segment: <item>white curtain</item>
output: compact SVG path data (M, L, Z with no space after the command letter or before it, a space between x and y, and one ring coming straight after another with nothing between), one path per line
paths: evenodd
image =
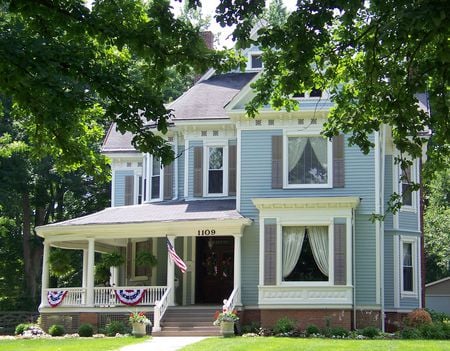
M316 263L321 272L326 276L330 275L329 274L328 265L329 258L328 251L328 227L322 226L316 226L312 227L308 227L309 242L311 246L313 255Z
M311 137L310 139L310 143L313 150L322 167L327 170L327 148L328 144L326 139L321 137Z
M305 234L305 227L283 227L283 254L282 258L283 260L282 271L283 279L290 275L297 263L299 258Z
M297 165L300 159L303 154L308 138L306 137L289 137L288 140L288 162L289 172Z

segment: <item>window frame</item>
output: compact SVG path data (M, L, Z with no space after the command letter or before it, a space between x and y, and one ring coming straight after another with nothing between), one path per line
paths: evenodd
M410 166L411 174L410 179L408 183L404 183L402 178L403 174L403 170L401 168L400 164L397 164L397 174L395 175L397 179L397 192L401 198L402 206L399 211L408 212L416 212L418 207L418 191L411 191L411 197L412 201L411 205L407 204L403 204L403 184L417 183L418 179L418 164L417 159L413 159Z
M334 286L334 228L333 221L326 220L328 221L312 222L307 222L303 223L299 222L294 223L290 222L283 222L278 224L277 237L277 286L304 287L330 286ZM291 227L293 226L303 226L307 228L317 226L324 226L328 227L328 260L329 258L328 267L329 273L327 281L284 281L282 275L283 265L282 261L283 249L283 227Z
M418 271L418 259L419 255L418 250L418 238L409 236L400 236L399 250L400 282L399 280L400 288L400 294L402 298L418 298L418 278L419 280ZM404 275L403 252L403 248L404 244L411 244L411 248L412 276L412 291L404 290Z
M288 189L316 189L333 188L333 154L332 141L325 138L327 145L327 183L319 184L289 184L288 155L289 150L288 143L288 139L294 137L320 138L323 137L319 133L311 133L289 132L285 132L283 136L283 188Z
M219 197L228 196L228 141L222 141L216 142L205 143L203 147L203 197ZM223 170L222 185L222 193L209 193L209 152L210 148L223 148L223 155L222 166Z
M262 56L263 52L261 51L249 51L247 58L247 70L250 71L259 71L263 69L264 68L264 64L262 60ZM261 58L261 67L253 67L253 63L252 58L256 56L260 56Z
M160 177L159 184L159 196L156 198L152 198L152 188L153 172L153 168L154 156L150 154L147 154L147 158L148 162L146 162L147 170L147 186L144 186L146 193L146 201L144 202L158 202L163 200L164 192L164 167L160 167L159 179Z
M146 281L151 280L153 281L153 276L154 278L156 272L154 267L151 268L151 276L145 275L136 276L136 253L137 255L136 244L138 243L145 242L149 240L148 238L143 238L145 239L132 239L131 244L131 265L130 276L129 281L134 282ZM154 239L149 239L152 240L152 254L156 255L155 254L155 243Z

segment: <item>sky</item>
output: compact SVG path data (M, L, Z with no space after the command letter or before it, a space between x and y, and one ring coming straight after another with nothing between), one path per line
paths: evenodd
M219 48L223 46L230 48L234 45L230 37L233 28L228 27L222 28L213 17L211 21L211 25L209 28L213 33L217 35L220 33L219 38ZM209 15L214 16L215 10L220 0L201 0L202 6L202 12L204 16ZM297 0L282 0L288 10L293 10L296 5ZM179 13L182 3L174 0L170 0L173 7L174 7L175 13ZM269 4L271 0L266 0L266 3Z

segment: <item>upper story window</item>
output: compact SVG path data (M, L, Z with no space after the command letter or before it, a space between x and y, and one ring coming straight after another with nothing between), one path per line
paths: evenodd
M288 151L284 154L285 162L285 187L326 187L330 186L330 178L331 143L326 139L321 136L297 136L287 136L285 142L288 146L284 149Z
M400 270L401 274L401 294L404 296L417 296L418 275L417 250L417 237L402 237L400 241L400 258L401 266Z
M323 91L320 89L315 88L308 92L300 92L294 93L293 97L296 98L321 98L323 95Z
M150 200L157 200L161 199L162 195L161 178L162 171L161 164L160 160L152 156L151 155L150 168L149 166L150 173L149 177L150 181L150 197L149 195Z
M407 168L403 169L398 165L398 192L401 197L402 205L401 210L412 211L416 210L418 201L417 196L417 192L412 190L412 184L417 182L418 177L417 162L413 161Z
M288 282L329 281L329 235L327 226L310 226L306 227L302 226L289 226L282 229L282 281Z
M208 158L208 173L207 178L208 190L208 194L222 194L224 191L224 147L209 147L208 149L209 153Z

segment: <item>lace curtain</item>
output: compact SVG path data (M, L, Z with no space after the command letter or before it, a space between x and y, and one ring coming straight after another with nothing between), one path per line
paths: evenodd
M282 274L283 278L288 277L295 267L299 259L305 235L305 227L283 227L283 257Z
M308 228L308 236L314 258L317 265L320 270L325 276L329 277L328 263L329 259L328 250L328 227L322 226L313 226Z
M289 173L298 163L300 159L303 154L308 138L306 137L291 137L289 138L288 139L288 168Z

